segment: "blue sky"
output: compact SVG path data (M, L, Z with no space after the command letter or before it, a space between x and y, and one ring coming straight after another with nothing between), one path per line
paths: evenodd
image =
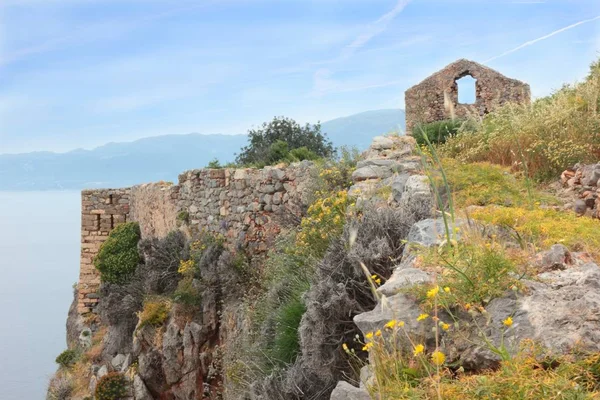
M240 133L278 114L304 122L323 121L363 111L384 108L403 108L403 91L457 58L468 58L486 64L508 76L529 82L534 96L546 95L566 82L582 79L591 63L600 55L600 1L594 0L193 0L0 0L0 153L22 152L38 150L64 151L80 147L89 148L111 141L126 141L153 135L191 133Z

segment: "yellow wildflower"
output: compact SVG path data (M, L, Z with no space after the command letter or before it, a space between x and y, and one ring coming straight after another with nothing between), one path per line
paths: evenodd
M427 292L427 298L431 298L435 297L438 293L439 292L439 288L437 285L436 287L432 289Z
M447 331L450 327L450 325L446 323L442 323L441 326L441 328L445 331Z
M372 342L368 342L370 343L366 343L363 347L362 350L365 351L369 351L372 346L373 348L373 344Z
M414 356L416 356L420 354L424 351L424 345L420 344L419 344L414 347L414 353L413 351Z
M377 330L375 334L375 336L380 337L382 334L381 330Z
M404 327L405 324L404 321L399 321L398 324L399 327Z
M374 332L368 332L365 336L365 338L370 340L371 339L372 339L374 334L372 333Z
M504 325L508 327L512 326L513 324L513 319L511 317L507 317L509 318L506 318L503 322Z
M342 343L344 344L342 346L344 351L347 352L349 351L348 347L346 343Z
M448 287L444 287L444 292L446 293L450 293L451 291L452 290Z
M417 318L417 321L421 321L427 319L429 316L429 314L423 313L424 314L420 314Z
M385 328L389 329L393 329L397 324L397 321L395 320L390 320L389 322L385 324Z
M440 366L444 364L446 358L445 354L440 351L436 351L432 353L431 358L432 362L437 366Z

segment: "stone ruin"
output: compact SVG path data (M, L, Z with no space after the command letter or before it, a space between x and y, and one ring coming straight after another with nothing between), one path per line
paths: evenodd
M421 123L429 123L454 117L463 118L469 116L483 116L501 105L511 102L525 104L530 103L530 88L528 84L505 76L494 70L478 63L464 59L460 59L450 64L409 89L405 93L406 133L411 134L414 127ZM468 76L475 78L475 101L471 104L459 103L459 90L457 81Z

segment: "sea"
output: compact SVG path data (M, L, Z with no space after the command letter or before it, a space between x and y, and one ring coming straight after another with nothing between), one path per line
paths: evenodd
M41 192L0 192L0 392L0 398L4 400L44 400L49 379L56 369L55 357L66 348L65 327L68 309L73 297L73 285L78 279L80 231L80 193L76 191L45 191Z

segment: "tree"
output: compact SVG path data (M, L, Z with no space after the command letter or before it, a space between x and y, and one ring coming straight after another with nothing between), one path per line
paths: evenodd
M325 134L321 133L321 128L319 123L313 125L309 124L302 126L292 119L284 117L276 117L270 122L264 122L260 128L249 130L248 135L249 144L241 149L241 153L237 155L236 162L241 165L253 165L262 166L272 164L284 160L296 160L300 154L304 160L320 157L327 157L333 154L334 150L332 144L327 139ZM296 151L302 147L303 151Z

